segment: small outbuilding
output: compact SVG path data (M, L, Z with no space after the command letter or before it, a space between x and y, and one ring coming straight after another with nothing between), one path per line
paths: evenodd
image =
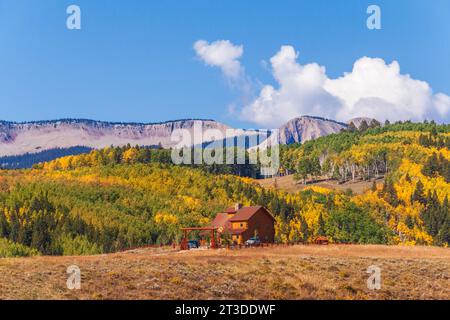
M329 243L329 241L327 237L323 236L319 236L315 239L314 243L320 245L328 245Z

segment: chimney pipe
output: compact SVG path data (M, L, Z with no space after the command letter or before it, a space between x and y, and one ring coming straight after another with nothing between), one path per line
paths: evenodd
M235 206L235 211L237 211L242 208L242 204L238 203L236 203Z

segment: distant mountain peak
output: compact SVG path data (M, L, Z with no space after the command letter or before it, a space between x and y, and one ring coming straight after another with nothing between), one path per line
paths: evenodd
M325 118L306 115L292 119L279 128L279 142L282 144L288 144L300 142L300 143L333 133L337 133L346 128L347 124Z

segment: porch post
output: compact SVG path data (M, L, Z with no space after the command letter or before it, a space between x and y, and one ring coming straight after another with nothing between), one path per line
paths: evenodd
M212 234L211 243L211 247L212 249L216 249L217 247L215 239L215 229L211 229L211 236Z

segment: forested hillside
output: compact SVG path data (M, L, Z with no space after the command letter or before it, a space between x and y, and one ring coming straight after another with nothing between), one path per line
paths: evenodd
M380 126L375 123L368 126L364 122L358 130L353 126L339 134L330 135L301 145L286 146L281 153L282 157L283 170L294 172L298 181L304 184L307 180L313 180L320 176L341 181L372 180L374 185L371 190L360 196L351 197L354 203L372 216L376 217L394 232L398 241L405 243L447 245L450 240L450 209L449 205L450 187L450 125L438 125L433 122L416 123L406 122ZM375 180L380 177L386 177L384 185L376 185ZM347 218L348 214L342 213Z
M154 163L144 164L96 165L63 170L49 169L38 169L23 171L4 171L0 173L0 235L13 241L37 249L44 254L80 254L104 252L110 252L141 245L162 243L169 244L180 239L180 226L194 226L207 224L215 214L237 201L247 204L264 203L280 216L288 217L293 213L298 201L272 191L268 191L256 186L247 178L240 178L230 175L216 176L197 169Z
M345 243L363 243L448 245L450 219L449 194L450 127L428 123L421 124L401 123L380 127L353 129L299 145L288 146L281 151L283 171L296 172L299 182L321 176L342 180L372 179L384 175L387 183L375 185L361 196L312 186L301 192L287 193L274 188L264 189L250 178L239 177L234 174L248 175L245 170L255 171L255 167L223 166L200 166L192 167L170 165L170 150L133 147L108 148L83 155L66 157L37 166L30 170L0 170L0 238L8 239L6 249L20 244L33 251L21 251L25 255L38 253L57 255L88 254L115 251L148 244L168 244L181 239L180 227L207 225L216 213L238 201L246 205L264 205L276 216L276 239L280 242L312 242L317 235L327 235L332 242Z
M51 161L58 158L63 157L70 155L77 155L89 152L91 148L80 146L68 148L58 148L47 150L42 151L34 153L27 153L22 155L12 156L8 156L0 157L0 167L4 169L20 169L31 168L35 164L43 162Z
M68 156L45 163L36 164L33 168L40 168L52 170L64 170L82 167L95 166L102 165L135 164L139 163L143 164L156 163L169 165L173 164L171 156L172 150L160 147L132 146L128 145L121 147L112 147L93 151L77 156ZM203 162L200 164L181 164L180 166L200 169L208 173L221 174L230 174L245 177L258 178L260 173L260 164L249 164L249 152L242 149L234 148L234 164L216 164L208 165ZM196 147L191 149L191 159L195 159L195 153L202 153L201 148ZM237 164L237 156L240 152L246 160L244 164ZM223 155L225 155L227 149L223 148ZM204 148L209 144L205 143Z

